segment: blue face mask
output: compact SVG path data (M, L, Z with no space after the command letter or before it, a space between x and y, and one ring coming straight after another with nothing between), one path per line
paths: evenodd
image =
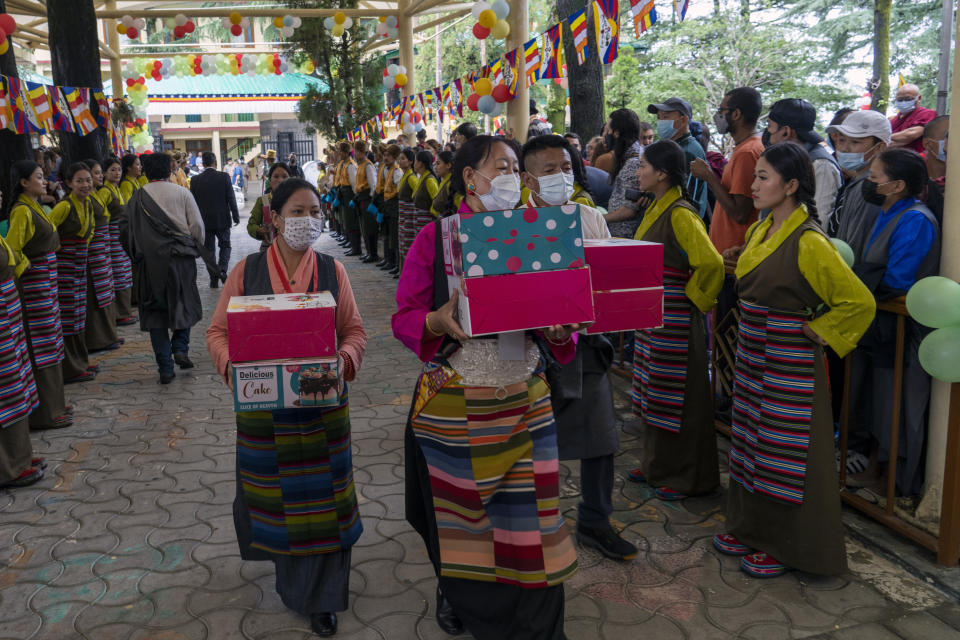
M947 140L945 139L943 140L938 140L938 146L937 159L942 162L946 162L947 158L946 146Z
M662 140L670 140L675 136L677 131L672 120L657 120L657 135Z
M899 113L907 113L911 112L915 109L917 100L913 99L904 99L902 100L895 100L895 105Z
M843 169L849 172L858 171L866 164L864 160L864 153L840 152L836 153L837 164Z

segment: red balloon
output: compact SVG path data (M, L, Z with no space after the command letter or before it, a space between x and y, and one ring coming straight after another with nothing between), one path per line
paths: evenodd
M126 128L130 129L134 128L135 124L131 122L127 122L126 124Z
M143 155L148 155L153 153L153 151L149 149L146 149L148 150L143 151Z
M482 40L487 38L490 34L490 29L483 27L478 21L473 27L473 33L476 38Z
M126 81L126 85L129 87L135 86L136 82L135 80L131 78L127 78Z
M275 74L278 75L282 75L282 73L279 67L278 67L276 68L275 69Z
M13 33L16 29L16 21L10 14L4 13L0 15L0 31L2 31L8 35Z
M238 24L233 24L235 25L232 25L230 30L233 36L241 36L243 32L243 28L242 26Z
M158 60L155 60L153 65L155 69L161 69L162 67L162 61Z
M274 58L273 61L273 66L278 67L282 66L280 65L282 64L280 59L278 58Z
M137 80L137 83L141 85L145 84L145 78L144 76L140 76Z
M138 35L138 31L135 27L131 27L127 29L126 34L128 38L132 39L136 39Z
M173 33L175 39L180 39L184 37L185 33L185 32L182 27L178 26L174 28Z
M509 88L504 84L498 84L493 88L492 92L492 96L498 103L502 103L507 101L511 99L511 94Z
M480 97L479 94L473 93L468 97L467 101L467 105L470 110L474 111L478 111L478 102Z
M142 118L138 118L135 120L135 124L138 126L142 126L145 124L145 120Z
M190 33L192 34L195 30L195 23L191 20L190 19L183 27L186 33Z

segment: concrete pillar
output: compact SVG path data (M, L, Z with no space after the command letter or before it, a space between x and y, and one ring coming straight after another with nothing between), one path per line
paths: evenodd
M506 126L507 130L513 129L516 140L521 143L525 142L529 120L529 91L526 84L525 61L523 46L528 39L529 12L527 2L512 2L508 20L510 27L510 34L506 41L506 52L519 48L517 56L519 77L516 96L506 103L507 122Z
M404 15L410 4L410 0L398 0L398 20L399 64L406 68L407 83L401 90L402 96L412 96L415 92L415 79L413 33L413 17Z
M122 68L120 59L117 57L109 60L110 66L113 98L119 100L123 98L125 87L122 76ZM119 34L116 29L117 25L117 19L105 19L105 25L108 35L108 43L111 49L119 55L120 48L119 43ZM116 0L107 0L105 7L108 10L116 10Z
M930 405L927 447L925 494L917 512L918 517L927 520L939 520L942 498L944 494L945 464L948 446L948 429L951 419L951 411L960 411L960 406L951 406L951 384L933 380ZM960 251L946 249L960 247L960 143L954 143L954 148L946 167L946 185L942 232L940 275L960 281ZM949 127L950 139L960 140L960 59L955 45L953 55L954 62L950 108L951 118ZM960 29L960 12L956 13L957 28ZM957 495L960 487L953 487L952 494ZM948 478L956 478L956 474L949 474Z
M217 159L216 169L221 170L225 159L221 158L220 151L221 142L219 129L215 128L212 133L212 137L211 141L212 147L211 151L214 153Z

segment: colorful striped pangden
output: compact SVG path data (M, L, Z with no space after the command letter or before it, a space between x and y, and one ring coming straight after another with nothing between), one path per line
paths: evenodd
M87 282L86 273L88 253L88 238L60 238L60 248L57 252L59 301L63 335L68 336L84 333L86 325L86 302Z
M15 284L12 278L0 283L0 295L4 306L0 314L0 428L4 428L27 417L38 404L37 391L22 321L20 298Z
M411 424L429 469L438 532L442 576L538 588L562 583L577 570L576 556L560 511L556 428L547 385L539 375L505 388L506 396L498 400L497 389L486 387L465 387L452 369L428 363L418 385L418 401ZM435 386L438 379L446 382L440 389ZM430 391L436 391L428 399L424 397ZM430 375L438 370L445 375Z
M750 491L756 491L792 504L802 503L814 392L814 346L803 334L803 325L809 314L778 311L740 300L741 314L735 378L730 465L730 476Z
M115 299L115 286L113 278L113 270L111 262L110 233L109 225L103 224L95 228L88 250L88 270L93 283L93 290L96 297L97 308L103 308L113 303Z
M688 273L664 267L664 326L658 329L638 330L635 335L633 382L633 414L643 417L646 424L675 433L679 432L683 413L684 393L686 385L688 347L691 322L690 318L694 308L685 294L685 287L689 277Z
M29 330L28 333L36 367L41 368L58 364L64 359L64 345L57 285L58 272L56 254L52 252L44 256L34 257L31 261L30 267L21 275L20 284L22 290L23 318Z
M335 552L351 547L362 533L353 479L349 413L347 395L344 391L341 406L329 409L295 409L237 414L238 465L242 488L248 505L252 524L252 547L277 554L301 556Z

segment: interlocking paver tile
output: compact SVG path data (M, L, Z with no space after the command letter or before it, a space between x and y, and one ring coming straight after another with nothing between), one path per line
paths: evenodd
M229 391L222 385L205 352L203 334L220 290L209 290L203 273L197 275L206 318L193 332L191 355L198 366L166 386L158 386L149 339L135 327L120 328L127 341L122 349L93 357L103 368L95 383L69 386L66 394L76 410L73 428L33 433L34 449L48 460L47 478L31 488L0 492L0 640L306 640L312 637L308 620L287 610L276 593L271 563L240 561L232 517L235 482L235 418ZM765 582L750 579L738 570L737 559L719 556L709 541L724 526L721 494L663 503L648 486L626 481L626 471L638 465L643 442L625 394L617 392L614 405L625 417L616 467L613 522L641 550L633 562L613 562L592 549L577 548L581 569L566 585L566 635L572 640L779 638L820 637L883 640L924 630L923 640L937 640L960 623L960 608L859 546L850 546L851 572L835 579L796 574ZM419 365L415 357L393 339L389 324L395 283L375 268L345 260L368 333L368 351L359 377L350 387L355 479L365 532L353 549L349 609L339 615L339 638L351 640L435 640L448 637L434 624L436 578L421 541L404 520L403 430ZM567 460L560 465L561 511L572 528L580 493L579 464ZM235 261L257 248L240 227L233 235ZM341 252L325 237L319 246L337 256Z

